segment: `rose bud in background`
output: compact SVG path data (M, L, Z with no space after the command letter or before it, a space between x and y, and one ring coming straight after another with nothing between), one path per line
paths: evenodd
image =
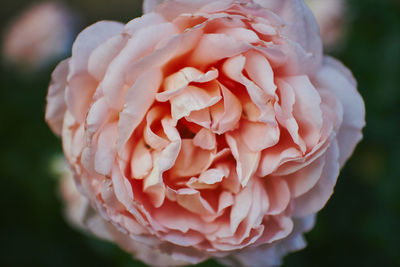
M92 233L116 243L136 257L152 266L173 266L198 263L211 258L230 266L276 266L287 253L305 247L303 233L311 229L317 212L323 208L333 192L339 172L361 139L365 113L363 101L357 90L357 85L350 71L337 60L323 55L318 26L311 12L303 0L167 0L158 5L158 1L144 2L146 14L125 24L111 21L98 22L81 32L73 45L71 57L61 62L54 71L47 98L46 120L53 131L61 136L65 157L72 170L77 188L90 202L93 211L85 213L84 224Z
M308 4L315 16L320 28L320 32L322 39L324 45L327 50L335 50L340 43L345 33L346 15L346 5L344 0L304 0Z
M70 53L71 45L76 32L76 18L64 5L53 2L45 2L30 7L19 16L14 19L6 31L3 40L2 52L5 59L9 63L15 65L20 68L30 70L39 69L49 64L54 60L64 57Z

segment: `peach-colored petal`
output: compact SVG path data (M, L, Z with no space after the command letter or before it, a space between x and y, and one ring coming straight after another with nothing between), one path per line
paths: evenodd
M131 170L133 178L138 179L142 179L149 175L151 170L152 170L153 164L152 158L151 154L149 150L146 146L144 141L140 140L135 146L135 147L132 153L131 162Z
M218 102L222 97L220 94L219 87L216 85L211 85L211 87L208 91L199 87L189 85L178 95L174 97L170 100L171 106L171 113L173 119L178 120L184 117L189 115L193 111L197 111L211 106Z
M187 116L185 118L187 121L195 123L207 129L210 129L211 121L211 117L210 113L209 108L204 108L206 109L196 110L198 111L193 111Z
M226 60L223 66L223 70L225 74L233 80L242 84L246 87L248 93L251 99L260 110L261 114L259 118L259 121L276 124L272 103L272 99L270 95L258 86L252 81L246 78L242 72L245 66L246 62L246 57L239 55L241 56L232 57Z
M149 55L148 55L137 61L135 61L128 65L125 69L125 82L128 84L135 82L138 77L148 70L154 68L162 66L171 60L185 54L192 49L198 42L201 37L202 31L202 27L197 27L197 28L186 31L182 34L174 35L161 47L159 47ZM154 13L150 13L149 15Z
M158 93L155 98L159 101L164 102L168 100L172 97L178 94L188 86L191 82L202 83L208 82L217 78L218 76L218 70L212 69L205 73L203 73L195 68L191 67L185 67L177 72L165 78L163 83L164 87L164 92Z
M183 188L176 191L176 196L177 202L179 205L192 212L203 216L211 215L215 213L215 212L211 206L202 198L199 191L194 189L187 188Z
M154 153L155 157L153 161L153 168L150 174L145 178L143 190L149 194L150 194L152 202L155 207L160 207L164 201L165 195L165 187L163 181L163 173L168 170L175 166L176 166L175 161L179 162L178 159L179 152L181 149L181 140L177 131L172 125L171 121L162 120L162 125L167 136L172 142L160 153ZM182 141L182 146L184 144Z
M250 150L257 152L266 149L275 145L279 142L280 132L279 127L265 123L259 122L253 122L245 120L242 120L240 128L240 134L244 142Z
M254 152L248 149L241 137L237 134L226 134L225 136L228 144L236 161L236 169L238 176L240 182L243 187L245 187L257 169L260 159L260 152Z
M153 102L154 102L155 96L161 83L162 75L161 71L158 69L154 69L151 71L149 71L142 75L138 80L129 90L126 97L126 102L124 110L120 114L120 118L118 126L118 130L119 136L117 145L119 150L123 146L132 134L132 133L142 120L145 116L146 112Z
M161 208L154 211L153 217L164 226L167 228L180 231L185 234L190 229L198 231L206 234L214 232L218 229L218 225L216 224L205 225L203 221L196 215L178 206L178 204L166 201ZM171 216L172 213L175 216ZM175 211L179 210L179 212Z
M212 121L211 127L212 131L218 134L222 134L228 131L233 130L238 127L238 123L242 114L242 108L240 102L234 94L223 85L219 84L222 93L223 99L223 104L220 102L210 108Z
M66 80L69 69L69 59L66 59L58 64L56 68L52 74L52 80L48 90L46 112L45 117L47 122L51 128L54 133L61 135L62 126L65 113L66 109L65 96L65 89L67 84Z
M244 68L252 81L264 90L270 96L274 95L277 87L274 82L274 73L272 69L270 64L266 58L259 53L254 51L246 52L245 58L246 56L246 62Z
M216 148L216 138L214 133L209 130L205 128L202 128L195 136L193 139L194 146L195 145L206 150L212 150Z
M229 58L237 55L250 49L251 45L245 42L238 41L231 37L224 34L204 34L192 54L189 62L194 65L205 65L213 63L217 61L225 58ZM210 49L211 46L214 49Z
M130 38L127 42L125 46L116 57L112 60L101 84L103 92L110 106L117 109L121 108L123 104L125 95L124 86L125 70L132 62L138 60L151 53L154 48L160 41L168 36L176 33L175 27L170 23L161 23L163 24L151 25L139 30L135 33L134 38Z
M230 217L230 227L231 233L235 233L240 223L247 217L252 204L252 185L251 185L244 187L242 191L237 194L234 199L234 203L231 210Z
M171 175L175 178L176 177L189 177L198 175L205 171L210 165L212 161L212 151L202 149L194 145L192 139L182 139L182 145L181 150L174 166L171 171Z
M283 126L287 129L294 143L298 145L302 153L306 153L306 145L303 140L299 135L299 127L297 122L293 114L293 108L295 101L295 94L293 88L279 78L277 81L278 86L281 97L280 104L275 103L275 109L277 121Z
M164 115L165 117L165 112L167 111L161 107L156 107L149 110L149 111L146 116L146 124L143 135L146 142L149 146L156 150L161 150L168 145L168 140L162 136L160 136L152 130L152 125L155 121L160 120L161 120Z
M291 146L290 142L282 142L277 145L269 149L262 152L260 162L260 166L257 173L261 176L265 176L270 174L274 172L280 165L287 161L300 158L302 154L299 150Z

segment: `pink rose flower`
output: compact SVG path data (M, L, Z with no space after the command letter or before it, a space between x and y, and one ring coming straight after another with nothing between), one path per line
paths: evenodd
M45 2L43 3L34 5L22 13L9 27L4 39L3 50L3 55L8 61L21 67L26 67L32 69L41 67L55 59L66 55L70 47L75 30L73 19L75 18L70 11L62 5L51 2Z
M200 262L212 257L227 265L260 266L276 266L286 253L305 247L302 233L311 229L315 214L325 205L332 193L340 170L362 137L361 130L364 125L364 105L350 71L337 61L323 56L318 27L311 12L302 0L166 0L157 6L158 1L145 2L146 14L125 24L107 21L98 22L84 30L74 42L71 58L60 63L54 72L47 99L46 120L55 133L61 135L66 158L73 171L78 191L89 200L95 212L88 213L87 226L92 232L114 242L143 261L154 266L172 266Z

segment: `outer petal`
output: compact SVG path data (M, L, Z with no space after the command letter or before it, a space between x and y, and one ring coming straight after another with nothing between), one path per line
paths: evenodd
M70 63L70 69L69 78L79 72L86 72L88 68L88 60L91 53L98 46L109 38L122 32L124 27L122 23L111 21L100 21L90 26L80 33L77 38L72 48L72 55Z
M320 66L322 62L322 41L320 37L318 25L312 12L303 0L256 0L254 1L262 6L270 9L281 17L287 25L283 29L282 34L295 43L300 45L300 46L308 56L304 58L299 58L294 63L289 70L289 73L300 73L309 74L315 72ZM295 45L291 47L296 50ZM296 54L300 52L297 48Z
M144 0L143 3L143 11L144 15L146 13L153 12L156 7L161 3L164 1L162 0Z
M337 135L340 153L339 160L341 166L343 166L345 162L350 156L355 148L356 144L361 140L362 136L361 130L365 125L365 110L364 103L356 88L356 83L350 71L339 62L332 58L326 56L322 69L317 74L315 80L317 87L328 89L336 96L342 105L344 114L342 125Z
M52 75L52 80L49 89L47 97L47 103L45 117L46 120L54 133L61 136L63 121L66 109L65 97L66 81L67 76L69 68L69 59L66 59L58 64Z
M303 217L309 215L318 211L324 207L326 203L329 199L333 192L334 187L340 170L338 160L339 156L339 152L338 145L335 139L326 153L326 161L321 177L316 185L307 193L299 197L294 199L294 211L293 215L297 217Z

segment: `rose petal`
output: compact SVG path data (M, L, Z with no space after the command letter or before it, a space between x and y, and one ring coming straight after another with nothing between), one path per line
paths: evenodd
M236 171L238 175L239 180L242 186L246 186L246 185L253 175L257 169L260 158L260 152L254 152L249 150L241 138L236 132L236 134L232 133L233 134L226 134L225 136L228 144L236 161L237 166L236 167Z
M294 199L294 216L299 217L303 217L316 212L320 210L326 203L329 199L333 191L339 172L340 168L338 160L339 160L339 150L337 142L334 140L326 153L326 157L325 164L321 177L316 185L307 193L299 197Z
M158 90L161 83L162 75L161 71L158 69L154 69L147 72L141 76L138 80L128 91L126 98L126 102L125 107L121 113L118 125L118 131L119 135L117 145L118 151L124 145L131 135L132 133L142 120L150 106L154 102L155 96Z
M339 62L331 58L325 58L323 67L317 74L315 82L318 87L325 88L331 91L339 100L343 107L343 113L344 115L342 125L337 136L340 154L340 166L342 166L352 153L357 143L361 140L362 136L361 130L365 125L365 109L363 101L356 89L356 84L353 77L346 67L345 67Z
M55 69L52 74L52 80L48 90L47 99L46 97L47 103L45 117L47 122L51 128L54 133L61 136L62 127L65 113L66 109L65 96L65 90L67 83L66 79L69 69L69 59L60 62Z

